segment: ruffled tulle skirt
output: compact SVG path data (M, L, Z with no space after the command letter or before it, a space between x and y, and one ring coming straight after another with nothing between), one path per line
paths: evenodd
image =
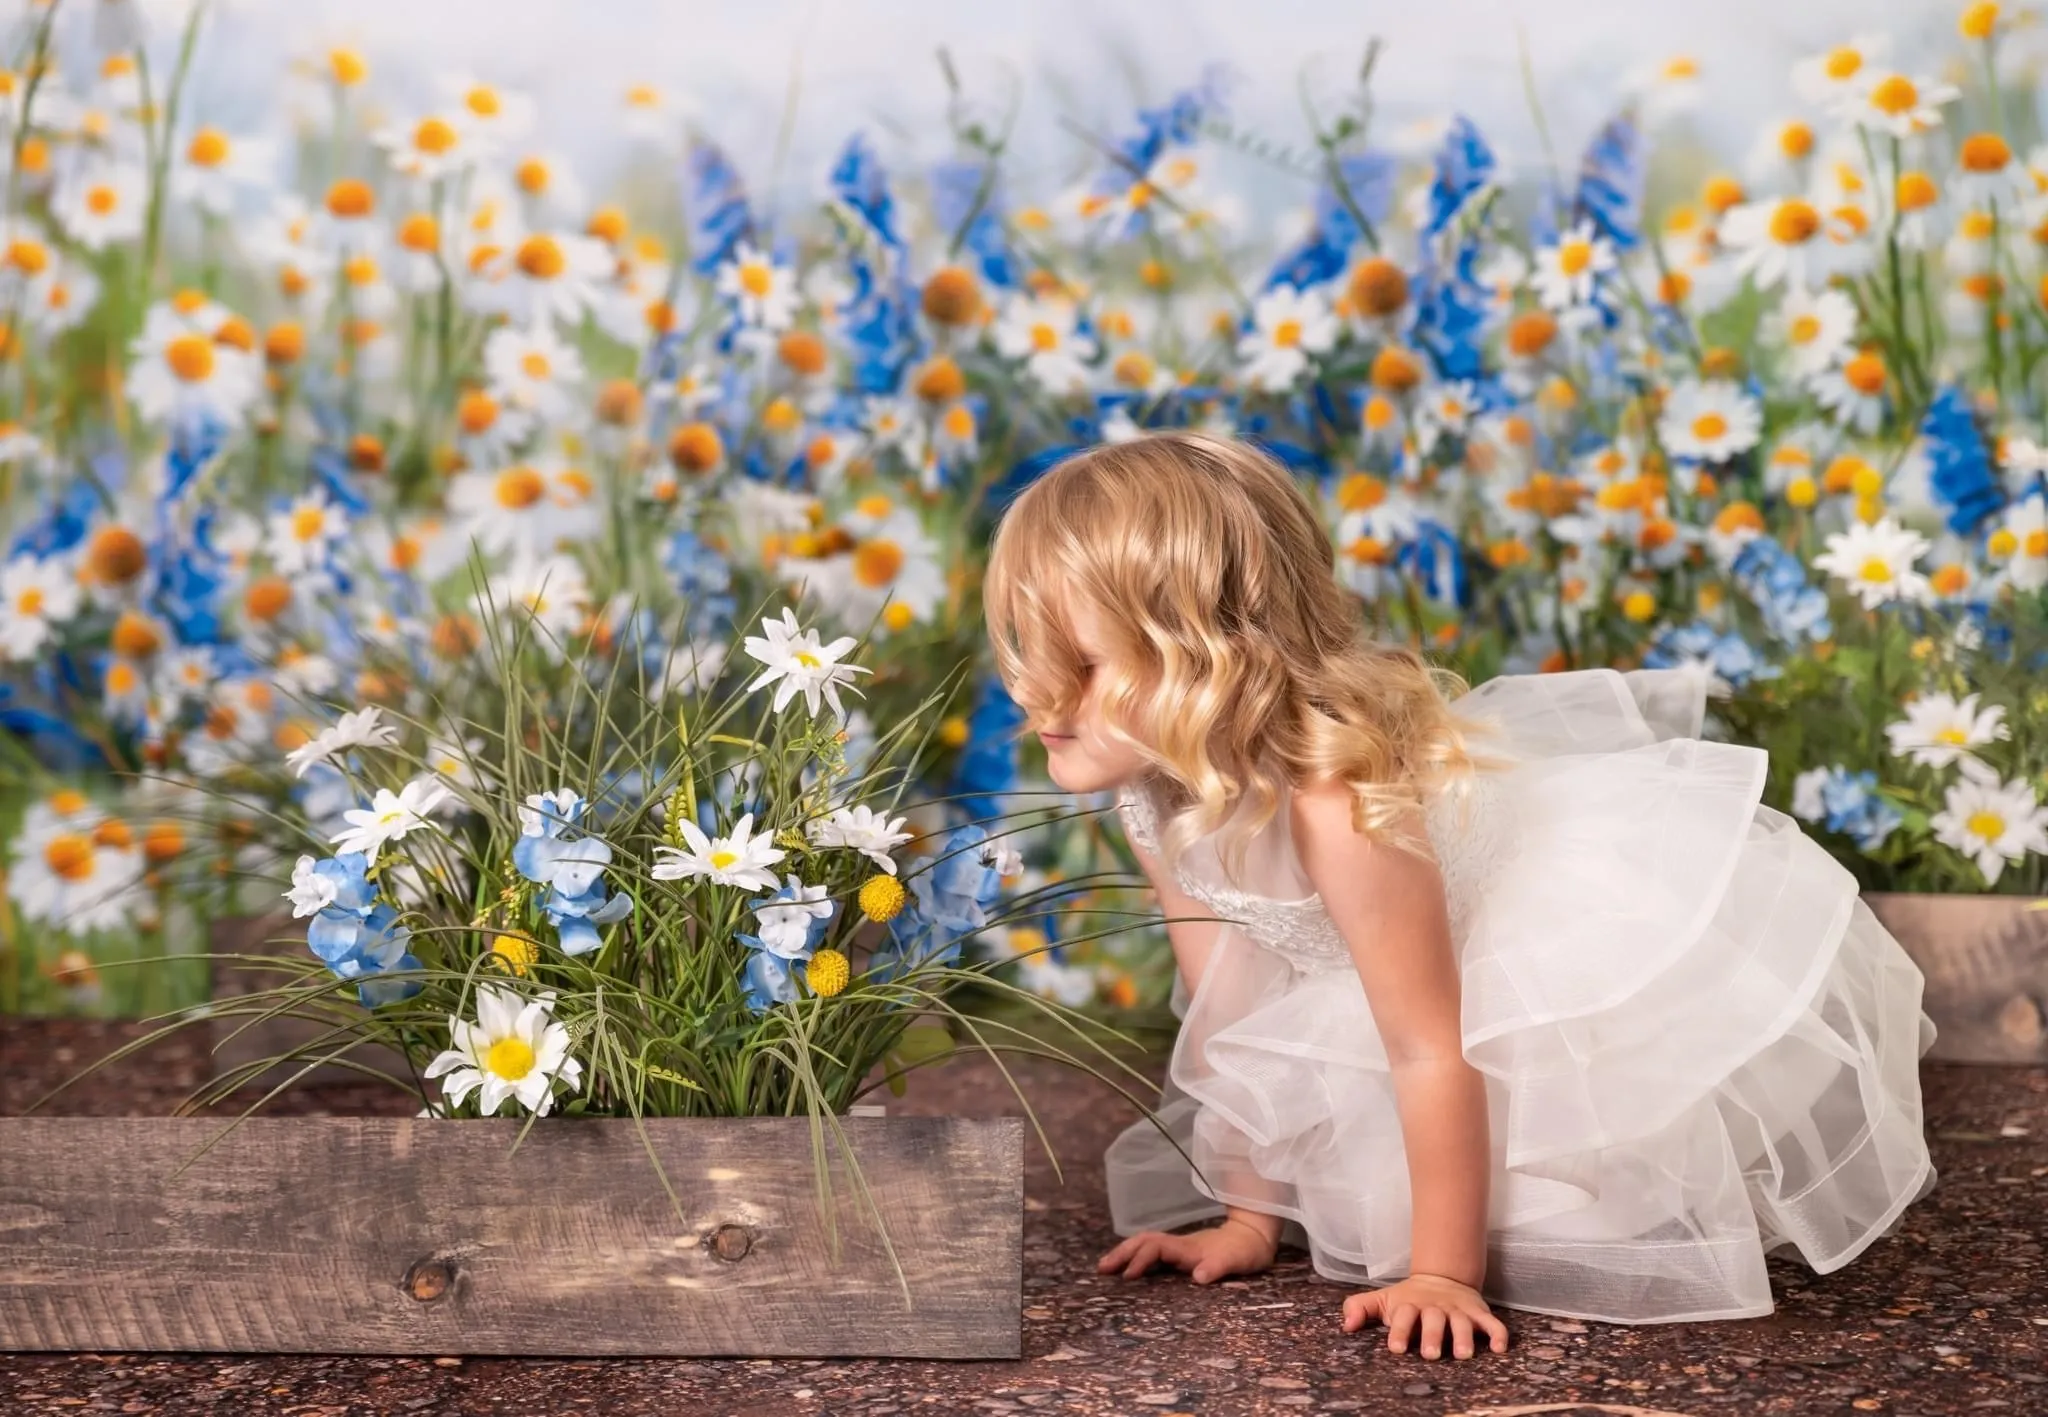
M1760 750L1698 740L1704 691L1690 674L1588 672L1491 680L1459 703L1496 724L1512 764L1490 778L1478 806L1486 827L1441 848L1461 973L1465 1058L1486 1076L1492 1151L1487 1297L1512 1308L1619 1323L1751 1317L1772 1311L1765 1254L1787 1248L1822 1273L1849 1263L1934 1184L1924 1136L1917 1062L1933 1041L1918 969L1860 899L1854 879L1783 814L1760 803L1766 759ZM1372 1286L1403 1277L1410 1261L1410 1182L1389 1062L1355 970L1306 971L1236 928L1225 928L1185 1012L1159 1117L1173 1140L1145 1120L1125 1131L1106 1158L1114 1223L1121 1234L1218 1215L1224 1202L1282 1216L1324 1276Z

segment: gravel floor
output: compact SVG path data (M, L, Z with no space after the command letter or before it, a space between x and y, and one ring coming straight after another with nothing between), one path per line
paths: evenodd
M1938 1066L1927 1070L1929 1116L1942 1180L1893 1235L1832 1277L1773 1260L1779 1311L1765 1320L1641 1328L1580 1324L1509 1312L1512 1350L1463 1362L1390 1355L1379 1338L1338 1331L1340 1288L1323 1282L1291 1251L1269 1276L1197 1289L1176 1275L1129 1282L1096 1278L1093 1261L1112 1240L1101 1195L1100 1150L1132 1112L1109 1091L1032 1068L1026 1084L1068 1171L1064 1187L1036 1154L1027 1179L1025 1355L1021 1362L392 1359L99 1353L0 1355L0 1410L355 1417L389 1413L637 1414L1211 1413L1349 1412L1442 1414L1852 1414L2048 1413L2048 1283L2043 1256L2048 1169L2048 1071ZM18 1113L47 1089L140 1031L135 1024L0 1018L0 1113ZM45 1111L108 1114L164 1114L204 1075L203 1042L192 1029L59 1096ZM963 1063L922 1074L899 1110L985 1114L1018 1110L991 1068ZM279 1100L272 1110L330 1113L411 1111L407 1101L350 1085Z

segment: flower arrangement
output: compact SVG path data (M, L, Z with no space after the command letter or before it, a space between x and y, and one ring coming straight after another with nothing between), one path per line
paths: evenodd
M1862 38L1797 64L1786 108L1738 169L1707 168L1674 124L1703 81L1690 62L1647 73L1571 168L1510 164L1466 118L1381 133L1370 101L1375 49L1343 93L1316 96L1305 142L1282 146L1235 123L1224 77L1210 74L1110 133L1081 132L1069 182L1025 192L1010 171L1011 124L948 65L951 152L907 167L857 133L836 154L809 205L772 214L717 144L636 83L620 124L638 164L600 201L552 150L528 97L464 74L402 112L379 92L371 57L342 45L314 52L300 96L314 112L296 160L193 109L187 80L205 25L101 49L85 90L59 77L55 9L33 12L13 39L19 88L0 295L10 311L0 398L0 500L17 528L0 559L0 707L15 780L1 808L14 953L74 995L137 937L166 949L280 867L269 827L382 810L314 748L374 707L440 779L474 755L451 722L498 723L517 677L549 685L568 724L571 679L716 681L742 605L786 595L808 620L870 642L870 697L846 722L855 744L922 704L940 666L978 654L978 557L1006 500L1069 449L1168 425L1252 437L1292 465L1328 515L1335 566L1378 633L1409 638L1473 677L1604 664L1693 665L1717 695L1711 728L1772 750L1772 792L1874 889L2042 891L2048 462L2035 376L2048 341L2048 159L2031 106L2044 29L2028 14L1979 3L1961 14L1959 61L1938 75ZM945 709L911 798L945 799L949 824L1023 811L1042 779L1018 710L982 670ZM1166 980L1157 934L1061 939L1030 922L982 937L1036 991L1075 1002L1156 1003ZM1056 817L1020 841L1023 887L1077 892L1129 860L1092 819ZM1231 182L1250 163L1298 181L1306 206L1262 230ZM472 672L492 640L521 643L518 676ZM591 919L567 889L547 927Z
M423 725L398 722L374 705L344 715L300 752L302 771L319 764L348 782L366 806L343 809L319 850L298 855L284 897L306 935L296 980L221 1004L223 1021L301 1011L332 1022L328 1032L286 1061L344 1061L364 1042L386 1043L405 1057L426 1116L544 1114L734 1116L842 1113L861 1093L951 1051L954 1031L993 1053L1018 1048L1088 1066L1113 1055L1077 1014L1005 983L966 955L976 937L1049 909L1048 898L1005 891L1022 866L1004 834L973 823L920 836L897 808L942 693L853 759L844 698L870 669L852 660L853 637L824 642L787 608L741 646L758 672L727 694L662 691L624 695L618 682L586 682L566 700L585 731L550 718L565 698L509 677L501 721L462 724L459 773L410 748ZM965 1015L954 1000L968 986L1016 1000L1009 1017ZM273 1058L215 1080L222 1096ZM517 667L521 645L501 645L500 663ZM353 1016L330 1007L338 992L353 994Z

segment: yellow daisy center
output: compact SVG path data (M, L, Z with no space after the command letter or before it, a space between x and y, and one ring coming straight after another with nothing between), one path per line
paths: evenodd
M1779 202L1770 219L1769 232L1771 239L1782 245L1798 245L1810 240L1820 229L1821 219L1817 210L1808 203L1795 198Z
M773 290L773 271L766 263L756 261L743 263L739 269L738 282L745 293L756 299L765 298Z
M1938 190L1935 183L1926 173L1915 170L1910 170L1901 174L1897 181L1896 194L1897 205L1902 213L1923 210L1933 205L1938 198Z
M1272 336L1274 345L1279 348L1292 348L1299 345L1302 334L1302 322L1294 319L1284 319L1275 326Z
M1824 71L1830 79L1840 82L1851 78L1861 70L1864 61L1860 51L1852 47L1843 46L1830 52L1824 62Z
M439 117L429 117L420 121L416 127L413 136L414 146L420 151L431 156L438 156L454 150L459 142L459 135L454 127Z
M499 475L495 484L495 498L499 505L510 510L524 509L537 503L545 493L545 484L539 473L530 467L521 466L508 469Z
M741 859L740 854L729 849L720 849L713 852L709 859L714 869L723 870L731 867Z
M534 280L551 280L561 276L566 266L566 259L558 243L546 235L530 236L521 243L515 258L516 264L525 275Z
M44 847L45 863L52 873L64 880L75 883L92 877L94 864L92 845L87 837L72 833L55 835Z
M495 118L501 113L501 100L496 91L488 85L477 85L470 88L464 96L464 103L470 112L479 117L486 118Z
M536 1062L535 1052L525 1040L515 1036L508 1036L494 1041L487 1051L483 1062L487 1070L508 1081L519 1081L531 1072Z
M1984 809L1971 814L1965 824L1970 835L1986 842L1995 842L2004 836L2007 824L2004 817L1995 811Z
M1057 330L1049 323L1039 322L1031 325L1030 334L1032 346L1036 351L1047 352L1056 350L1059 345L1059 336Z
M85 204L88 211L95 216L106 216L115 211L119 203L118 194L114 187L104 184L95 184L88 188L85 197Z
M1695 417L1692 423L1692 430L1694 437L1703 442L1713 441L1724 437L1729 430L1728 422L1722 414L1710 410Z
M877 538L862 543L855 551L853 559L853 575L860 584L870 589L876 589L892 584L900 573L906 559L903 549L894 542L885 538Z
M230 152L229 140L220 130L204 126L193 136L188 145L187 159L194 166L211 168L219 166L227 160Z
M175 376L186 383L199 383L209 379L216 365L213 342L194 333L175 337L166 344L164 352L165 362Z
M1914 82L1902 75L1894 74L1888 76L1873 87L1870 96L1871 105L1888 116L1896 117L1910 112L1918 106L1920 97Z
M1861 580L1875 584L1888 584L1894 579L1894 570L1889 561L1879 556L1871 556L1864 561L1859 573Z
M301 542L311 541L321 534L326 524L324 509L317 507L302 507L294 511L290 523L293 536Z
M1798 345L1810 344L1819 337L1822 331L1822 324L1817 316L1809 313L1797 316L1790 325L1789 338L1792 343Z
M1590 243L1582 240L1572 240L1561 244L1558 253L1558 265L1561 273L1569 277L1575 277L1581 274L1590 266L1592 259L1592 248Z

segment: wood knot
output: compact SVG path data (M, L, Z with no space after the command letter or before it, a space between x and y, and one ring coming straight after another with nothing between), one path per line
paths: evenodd
M2023 1047L2037 1046L2048 1029L2040 1007L2033 998L2023 992L2010 998L2000 1010L1997 1017L1998 1028L2007 1039Z
M443 1297L453 1284L453 1263L439 1258L429 1257L414 1261L401 1282L401 1289L417 1302L430 1303Z
M719 1226L708 1238L706 1244L720 1260L729 1262L741 1261L750 1252L753 1238L749 1229L742 1225L729 1223Z

